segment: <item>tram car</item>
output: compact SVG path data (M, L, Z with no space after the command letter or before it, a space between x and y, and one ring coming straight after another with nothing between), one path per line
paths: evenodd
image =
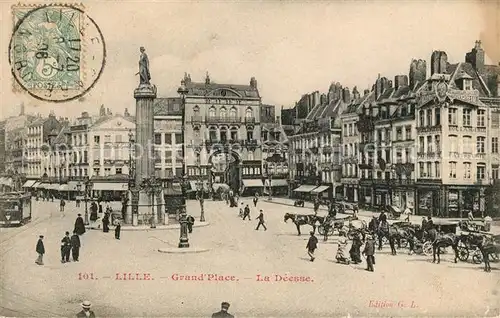
M15 225L20 226L25 224L30 221L31 221L32 215L31 196L28 194L17 192L13 192L7 193L0 194L0 226L5 227Z

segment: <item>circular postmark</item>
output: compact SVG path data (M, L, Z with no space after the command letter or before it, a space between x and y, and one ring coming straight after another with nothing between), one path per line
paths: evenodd
M82 7L73 5L57 4L49 4L35 7L25 6L13 6L12 11L14 22L14 28L9 47L9 61L14 81L14 90L23 90L39 100L54 102L63 102L77 99L83 96L96 84L104 69L106 58L106 48L104 38L98 26L91 17L86 14Z

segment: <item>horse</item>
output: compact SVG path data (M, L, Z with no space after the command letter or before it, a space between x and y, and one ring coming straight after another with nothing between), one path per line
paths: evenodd
M310 214L312 215L305 215L286 213L284 216L284 220L285 224L290 218L292 221L296 226L298 233L299 237L301 235L300 226L305 225L309 225L313 227L313 233L317 232L316 231L316 221L320 221L321 224L324 220L324 217L320 217Z
M487 242L489 243L479 245L479 248L483 257L483 259L485 266L484 271L487 272L491 272L491 269L489 256L492 254L500 254L500 244L493 242Z
M458 244L460 241L460 236L456 235L452 233L447 233L440 236L435 229L431 229L428 234L432 243L433 255L433 263L436 263L436 254L437 256L437 264L441 263L440 262L440 258L441 248L452 247L454 251L455 255L454 262L457 263L458 255Z

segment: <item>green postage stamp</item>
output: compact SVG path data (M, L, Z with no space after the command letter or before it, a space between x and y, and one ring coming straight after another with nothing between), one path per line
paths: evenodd
M103 69L105 62L105 48L104 39L97 25L85 12L82 5L50 4L35 6L16 5L12 7L13 20L14 26L10 46L10 61L12 73L15 79L15 91L23 90L38 99L57 102L71 100L82 96L94 85Z

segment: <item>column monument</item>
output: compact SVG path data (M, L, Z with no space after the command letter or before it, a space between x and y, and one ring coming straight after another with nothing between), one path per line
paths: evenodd
M151 196L146 190L141 187L145 178L148 178L155 175L154 162L154 145L153 141L154 135L154 113L153 106L157 93L156 86L150 83L149 59L143 46L140 49L139 72L135 75L139 75L140 79L139 85L134 91L134 97L136 100L136 134L134 147L135 167L135 191L139 190L138 193L138 200L130 205L137 204L137 208L132 210L132 221L133 225L137 225L139 215L150 215L152 210L151 207L153 203Z

